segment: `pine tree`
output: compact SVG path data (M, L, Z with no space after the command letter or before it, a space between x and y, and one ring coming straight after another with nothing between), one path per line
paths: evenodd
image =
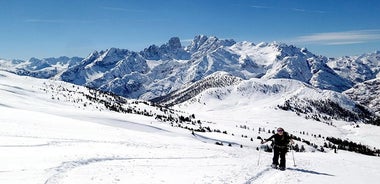
M293 150L297 152L299 152L300 151L298 143L297 145L296 143L294 147L293 145Z
M305 148L304 145L301 145L300 152L305 152Z

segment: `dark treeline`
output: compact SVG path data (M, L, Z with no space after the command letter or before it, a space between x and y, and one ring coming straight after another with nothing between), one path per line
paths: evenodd
M305 119L315 119L313 120L324 122L328 124L332 125L331 121L332 119L348 121L353 122L358 122L362 121L362 122L375 125L380 126L380 118L374 114L370 112L367 108L361 105L357 104L355 106L355 110L351 111L344 108L339 104L330 100L324 100L326 101L318 100L302 100L294 97L285 101L283 105L278 105L277 107L283 110L296 112L298 115L305 114Z
M333 148L333 146L337 145L337 147L338 149L350 151L359 153L367 155L376 156L380 156L380 150L375 148L371 149L368 146L360 144L350 141L332 137L328 137L325 139L336 145L327 144L325 144L325 147Z

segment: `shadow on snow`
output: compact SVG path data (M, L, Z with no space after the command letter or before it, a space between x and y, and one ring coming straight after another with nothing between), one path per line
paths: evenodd
M300 172L314 174L319 175L332 176L336 176L334 175L326 173L323 173L310 170L303 169L297 168L287 168L287 170L295 171L299 171Z

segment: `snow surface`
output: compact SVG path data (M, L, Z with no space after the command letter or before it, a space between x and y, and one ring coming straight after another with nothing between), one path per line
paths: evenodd
M287 156L287 171L269 169L272 154L256 150L260 141L241 138L240 135L270 137L267 133L258 133L258 126L270 129L281 126L298 136L297 131L304 130L315 134L322 133L327 136L348 137L376 146L380 137L379 128L369 125L354 131L347 122L335 122L338 126L334 127L299 117L292 113L273 109L270 105L270 97L231 109L220 101L210 98L207 105L197 104L186 104L176 108L193 113L199 118L210 121L207 126L227 130L229 134L211 133L196 133L194 136L187 130L170 126L169 123L161 122L153 118L139 115L111 112L95 105L83 107L84 98L82 104L62 100L65 90L55 94L52 89L59 85L69 89L76 89L80 92L86 92L85 88L62 82L56 81L17 76L0 70L0 183L48 184L125 183L263 183L376 183L380 176L380 162L379 158L339 150L338 155L329 150L325 153L317 152L294 153L296 166L294 166L291 151ZM216 146L215 141L234 143L230 146ZM250 130L236 127L241 124L249 125ZM72 98L82 98L79 93ZM137 108L149 108L140 104ZM62 98L57 101L56 95Z
M253 43L245 41L234 44L233 46L229 47L231 51L236 53L239 55L243 56L248 57L257 63L257 64L267 66L274 63L273 62L277 56L281 54L273 44L263 43L259 43L258 45L254 45Z

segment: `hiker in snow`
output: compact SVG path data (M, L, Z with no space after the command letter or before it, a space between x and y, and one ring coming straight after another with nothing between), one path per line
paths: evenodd
M274 142L272 143L274 151L274 153L272 165L273 168L277 168L278 164L280 170L285 170L286 166L286 160L285 156L288 150L288 145L289 143L294 144L294 141L292 140L287 132L285 132L283 128L279 127L277 130L277 133L268 138L269 139L262 140L261 144L263 144L274 139ZM280 156L280 165L278 161L278 160Z

